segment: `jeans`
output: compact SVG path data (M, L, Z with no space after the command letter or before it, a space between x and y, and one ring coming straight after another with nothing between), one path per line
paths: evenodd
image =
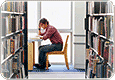
M63 47L63 46L60 42L59 44L55 44L45 45L39 47L39 64L45 67L46 65L46 53L48 52L57 51L61 51Z

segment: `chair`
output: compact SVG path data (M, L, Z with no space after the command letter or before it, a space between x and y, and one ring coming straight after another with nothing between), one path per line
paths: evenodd
M62 51L54 51L46 53L46 71L48 68L48 55L53 55L58 54L66 56L65 57L65 61L67 69L69 70L69 68L67 56L67 46L68 44L67 43L69 36L68 34L67 36L64 48Z

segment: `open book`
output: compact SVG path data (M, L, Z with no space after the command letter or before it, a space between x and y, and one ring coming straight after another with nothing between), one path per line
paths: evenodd
M36 40L40 39L40 37L39 37L34 37L29 39Z

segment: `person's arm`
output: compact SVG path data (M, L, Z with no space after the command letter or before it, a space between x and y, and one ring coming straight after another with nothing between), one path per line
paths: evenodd
M42 38L44 40L45 40L51 37L52 35L56 30L55 28L49 28L46 33Z

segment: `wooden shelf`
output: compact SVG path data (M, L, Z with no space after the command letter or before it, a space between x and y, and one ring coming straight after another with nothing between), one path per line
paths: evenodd
M11 79L13 77L14 73L12 73L8 79Z
M90 32L96 35L98 35L98 33L94 31L89 30Z
M98 53L94 48L91 48L96 54L97 55L103 60L105 59L100 55Z
M20 48L16 50L14 55L12 54L11 54L0 63L2 64L10 58L16 54L18 54L16 53L20 51L21 48L22 50L22 47L20 47Z
M98 36L100 37L107 40L107 38L105 36L101 35Z
M106 36L100 35L98 36L110 42L114 43L114 41L105 37Z
M98 56L98 52L93 48L90 48L95 52Z
M12 54L11 54L0 63L2 64L6 61L11 57L14 55Z
M102 35L99 35L97 32L89 30L89 32L90 32L106 40L110 42L114 43L114 41L110 39L109 39L106 37Z
M98 14L88 14L91 16L114 16L114 13L100 13Z
M24 13L19 12L15 12L5 11L1 11L1 13L8 14L18 14L23 15Z
M111 66L107 61L107 66L108 64L110 68Z
M114 43L114 41L110 39L107 39L111 42Z
M24 30L19 30L13 33L7 34L6 36L2 36L1 39L2 39L15 35L19 33L21 33L19 32Z

